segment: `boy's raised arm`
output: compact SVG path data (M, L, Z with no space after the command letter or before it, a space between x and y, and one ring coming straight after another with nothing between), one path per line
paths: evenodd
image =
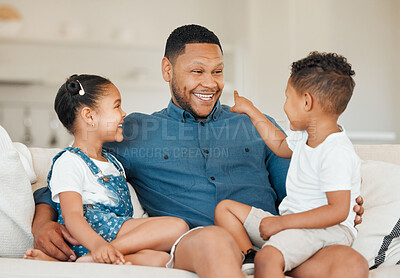
M284 158L291 158L292 152L288 146L286 140L286 135L280 130L270 121L255 107L251 101L243 97L239 96L238 92L235 90L234 95L235 105L230 109L232 113L233 112L240 114L247 114L256 128L261 137L267 146L278 156Z

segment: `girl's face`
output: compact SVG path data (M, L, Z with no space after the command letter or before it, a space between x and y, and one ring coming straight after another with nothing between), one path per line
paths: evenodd
M123 120L126 114L121 107L121 98L119 90L112 84L109 84L105 86L106 93L99 100L98 106L96 110L96 116L95 125L97 126L97 130L102 141L107 142L115 142L113 141L121 142L123 139L122 128Z

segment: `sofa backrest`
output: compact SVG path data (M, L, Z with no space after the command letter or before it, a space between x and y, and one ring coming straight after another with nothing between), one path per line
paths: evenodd
M381 161L388 162L400 165L400 144L395 145L355 145L355 150L362 160L376 160ZM52 148L30 148L33 160L34 169L38 179L36 183L32 185L32 190L34 191L39 188L47 186L47 175L51 166L52 158L62 149Z

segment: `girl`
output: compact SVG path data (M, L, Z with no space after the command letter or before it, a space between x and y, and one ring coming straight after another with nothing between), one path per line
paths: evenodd
M123 139L122 123L126 114L121 108L121 97L117 88L108 80L102 77L93 75L72 75L60 88L55 100L55 110L61 122L74 137L74 142L72 146L66 148L54 157L53 164L48 176L48 185L52 193L52 200L56 202L59 215L58 222L65 225L68 231L81 245L71 247L77 256L77 262L88 261L103 263L144 265L155 266L165 266L171 256L166 252L170 250L172 245L188 228L185 222L179 218L169 217L159 217L139 219L132 219L133 211L129 190L122 165L114 156L102 150L102 143L116 141L120 143ZM25 258L50 260L52 259L39 250L27 250Z

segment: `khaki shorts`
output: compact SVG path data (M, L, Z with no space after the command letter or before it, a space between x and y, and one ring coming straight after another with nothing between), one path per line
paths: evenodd
M282 254L285 262L285 272L293 269L308 259L319 250L330 245L343 245L350 246L354 240L354 237L350 229L342 225L337 225L323 229L292 229L284 230L270 237L269 241L265 241L261 238L259 230L260 223L263 218L273 216L271 213L253 207L245 221L244 226L248 234L251 241L256 248L262 248L265 246L272 246L279 250Z

